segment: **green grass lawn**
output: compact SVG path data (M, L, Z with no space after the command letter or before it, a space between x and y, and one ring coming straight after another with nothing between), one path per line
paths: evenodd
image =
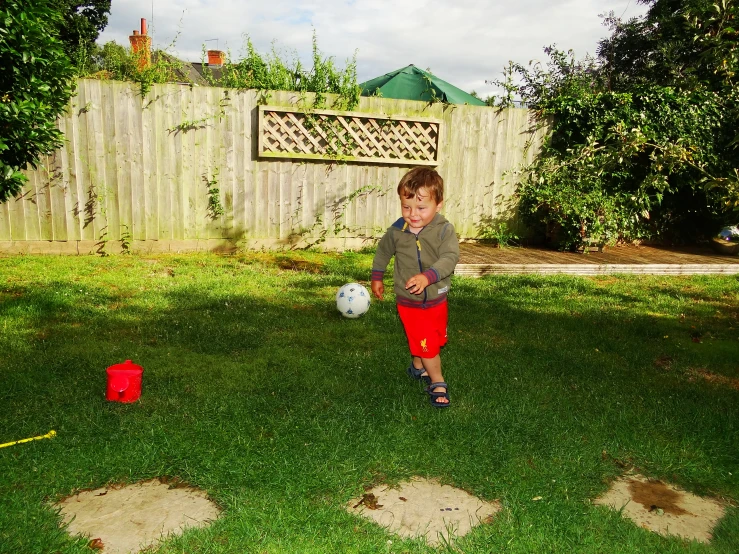
M430 408L419 384L405 376L409 356L392 297L374 304L360 320L344 320L334 308L335 291L345 282L368 280L372 254L248 254L233 256L12 257L0 259L0 443L57 430L57 438L0 449L0 553L89 553L86 540L65 535L50 504L75 491L166 476L203 488L224 512L208 529L192 530L165 543L157 553L435 552L422 541L400 539L342 509L371 484L396 483L415 475L434 478L504 506L497 518L441 550L470 553L505 552L739 552L739 280L735 277L553 277L517 276L454 280L450 304L450 343L441 355L453 405L448 411ZM721 498L730 506L710 545L660 537L590 502L629 467L697 493ZM105 402L106 367L128 359L144 367L143 396L133 405Z

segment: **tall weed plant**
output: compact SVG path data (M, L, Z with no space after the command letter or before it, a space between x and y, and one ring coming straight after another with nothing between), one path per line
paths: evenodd
M361 90L357 83L357 71L356 52L343 69L337 66L333 58L324 56L318 48L317 38L314 32L312 43L312 67L306 69L296 54L290 62L274 48L266 55L260 54L250 39L246 38L243 58L231 62L230 52L218 74L204 62L203 76L210 85L235 89L278 90L316 94L312 108L326 107L326 94L334 94L338 96L332 107L338 109L352 109L358 104ZM139 55L112 41L102 46L94 45L84 52L76 62L78 77L135 82L139 84L142 96L146 96L154 83L187 82L189 78L184 70L186 64L168 52L174 47L176 40L165 49L152 51L151 64L141 68Z
M151 89L152 85L157 83L180 82L187 80L183 71L184 65L182 61L171 55L165 50L156 50L151 53L151 62L144 67L140 62L140 54L132 52L129 47L125 47L111 41L102 46L93 45L77 63L78 77L97 79L135 82L139 85L141 96L145 97Z
M257 51L249 36L245 38L245 55L239 60L232 62L229 55L218 77L205 65L204 76L213 85L240 89L279 90L315 94L314 108L325 107L326 94L338 94L337 102L331 107L342 109L352 109L358 104L361 90L357 83L357 71L356 52L343 69L338 67L332 57L324 57L318 46L315 32L312 41L312 68L305 68L296 53L291 61L286 60L274 47L265 57Z

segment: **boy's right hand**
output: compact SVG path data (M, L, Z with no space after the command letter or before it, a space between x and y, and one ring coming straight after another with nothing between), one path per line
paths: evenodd
M371 281L371 290L373 294L378 300L382 301L384 292L384 283L381 281Z

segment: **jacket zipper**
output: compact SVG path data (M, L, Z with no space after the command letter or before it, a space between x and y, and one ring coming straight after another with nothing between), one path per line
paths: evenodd
M414 234L417 250L417 257L419 268L420 273L423 273L423 269L421 259L421 246L419 238L420 233L424 230L425 227L420 230L418 234ZM427 291L424 287L423 296L422 308L425 308L426 303L427 299Z

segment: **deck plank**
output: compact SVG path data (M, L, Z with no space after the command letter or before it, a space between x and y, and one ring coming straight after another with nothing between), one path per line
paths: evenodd
M460 261L454 274L475 277L496 274L519 274L524 273L586 275L598 275L622 273L668 275L722 274L728 275L739 274L739 256L718 255L707 247L692 247L672 248L649 246L627 246L608 248L601 252L578 253L557 251L541 247L509 248L502 249L491 246L472 243L461 243L460 248Z

